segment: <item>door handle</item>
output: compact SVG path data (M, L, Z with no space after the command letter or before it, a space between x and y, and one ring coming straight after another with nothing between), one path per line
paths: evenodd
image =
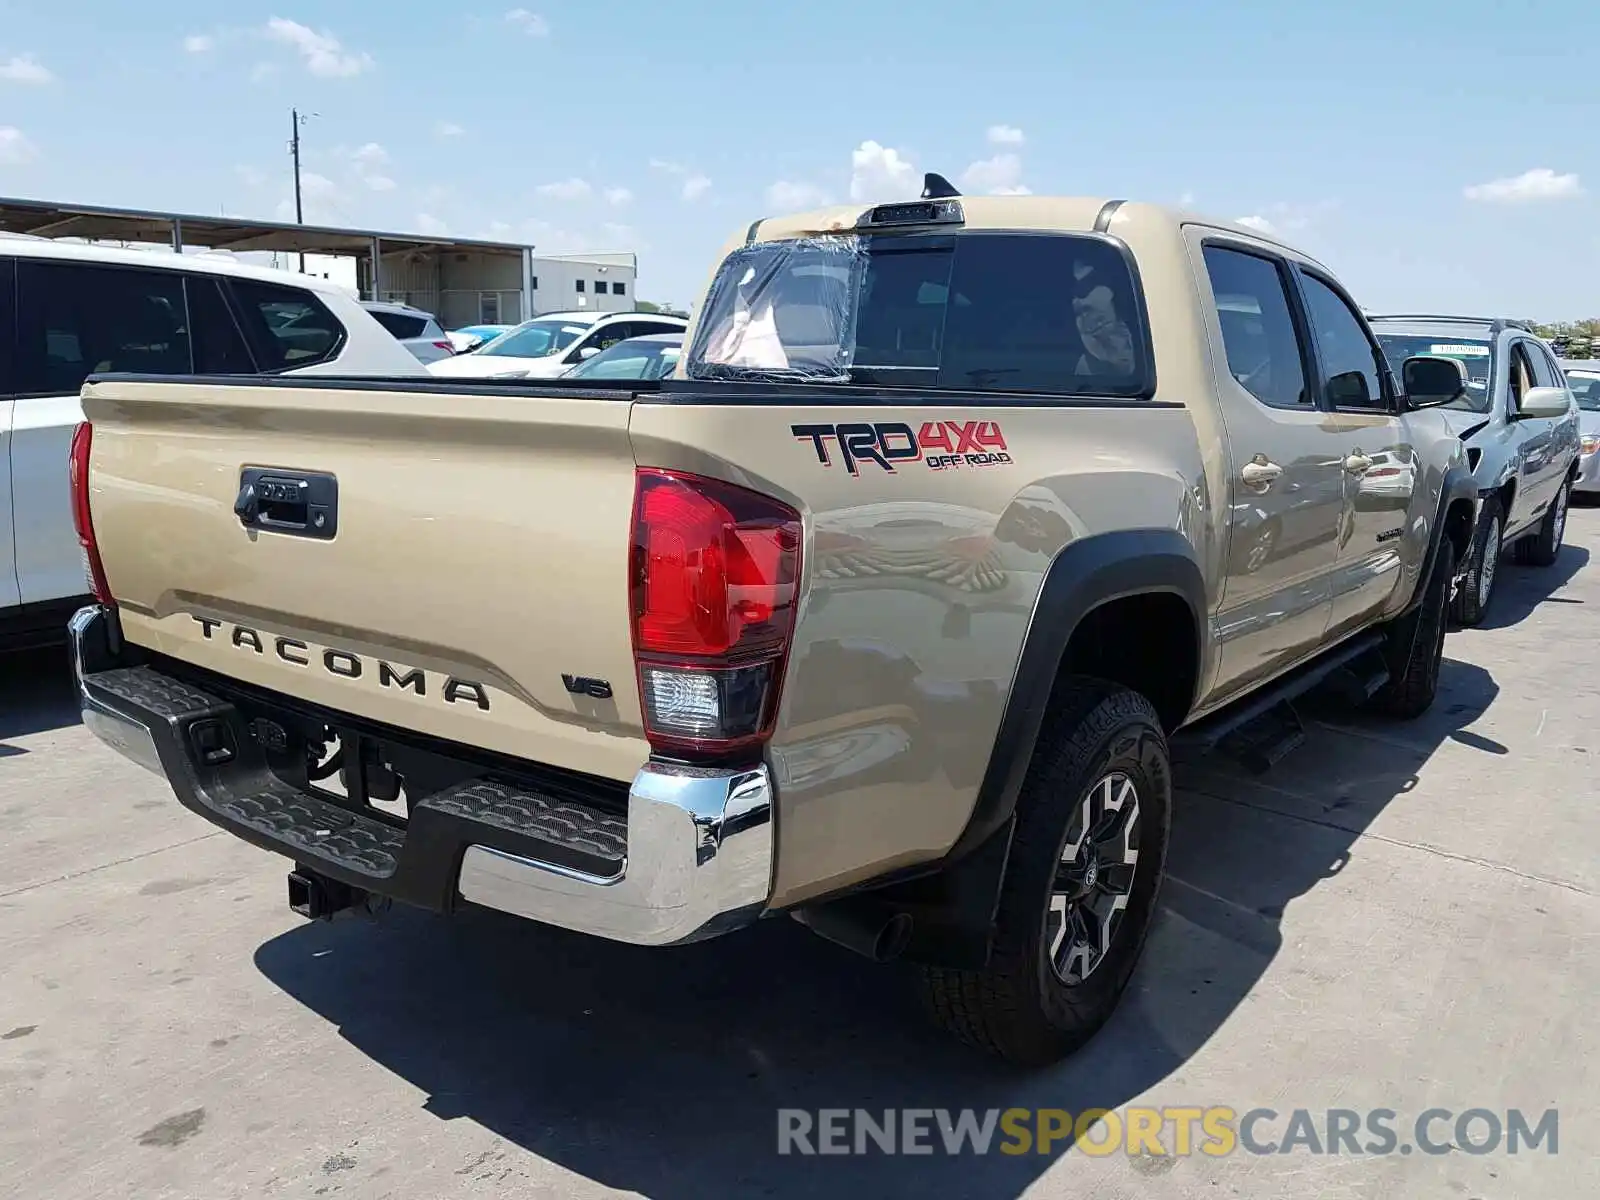
M1280 477L1283 469L1280 465L1271 462L1262 454L1258 454L1241 468L1241 478L1246 485L1259 490L1264 490Z
M1373 460L1358 450L1346 457L1343 464L1345 470L1353 474L1362 474L1373 466Z

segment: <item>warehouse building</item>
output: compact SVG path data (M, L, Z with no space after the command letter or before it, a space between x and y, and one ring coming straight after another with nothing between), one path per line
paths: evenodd
M169 247L176 252L227 252L253 261L266 257L295 270L302 263L322 275L330 262L351 262L354 269L348 282L362 298L402 301L436 314L447 329L474 324L512 324L547 311L587 309L603 312L628 310L636 305L637 261L633 253L539 256L531 245L460 238L248 220L237 217L155 212L18 199L0 199L0 231L55 238Z

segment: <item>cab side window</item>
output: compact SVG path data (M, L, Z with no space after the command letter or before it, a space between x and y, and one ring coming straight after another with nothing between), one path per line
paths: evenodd
M1532 364L1534 385L1540 387L1565 387L1560 372L1544 348L1534 343L1524 343Z
M1264 404L1277 408L1308 409L1316 406L1307 384L1305 358L1290 306L1283 266L1269 257L1217 245L1207 245L1202 252L1213 294L1230 373L1238 384Z
M1519 341L1513 344L1509 360L1509 385L1512 414L1520 411L1524 395L1535 385L1533 371L1524 343Z
M1387 365L1379 348L1368 333L1364 323L1341 294L1317 276L1302 271L1300 275L1309 319L1321 364L1323 390L1329 407L1334 409L1385 410L1390 407L1389 389L1386 385Z

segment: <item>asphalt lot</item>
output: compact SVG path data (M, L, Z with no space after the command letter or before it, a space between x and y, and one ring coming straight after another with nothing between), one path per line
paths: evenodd
M1111 1026L1080 1056L1044 1075L1020 1076L950 1044L923 1024L898 969L874 967L784 921L674 952L615 947L481 913L451 922L416 914L309 925L286 910L283 861L234 841L179 808L165 784L100 747L79 725L60 655L37 655L0 666L0 1195L34 1197L573 1197L632 1194L675 1200L752 1196L1411 1198L1591 1197L1600 1193L1600 1055L1592 1002L1600 989L1600 829L1594 775L1600 766L1599 509L1574 510L1562 559L1547 571L1506 565L1490 628L1450 634L1439 704L1420 722L1398 727L1323 709L1307 745L1262 780L1203 765L1183 769L1166 906L1133 990ZM1397 1111L1402 1135L1425 1109L1560 1110L1559 1152L1365 1156L1093 1157L1059 1143L1048 1155L777 1157L778 1107L1114 1108L1130 1104Z

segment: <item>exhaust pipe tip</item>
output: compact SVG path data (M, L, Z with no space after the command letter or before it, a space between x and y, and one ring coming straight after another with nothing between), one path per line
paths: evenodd
M821 937L881 964L891 962L902 954L910 943L913 930L913 920L910 914L864 897L846 899L796 911L794 918Z

